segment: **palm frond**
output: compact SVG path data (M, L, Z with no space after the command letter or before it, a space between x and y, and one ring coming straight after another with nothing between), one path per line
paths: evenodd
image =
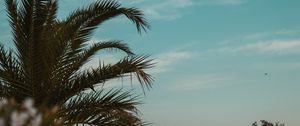
M18 5L16 1L14 0L6 0L7 14L9 18L9 22L12 29L13 39L13 41L15 45L17 50L16 53L19 54L18 57L20 60L21 61L25 61L29 54L28 50L28 46L26 42L26 34L24 34L24 31L22 27L22 23L21 18L18 11ZM22 63L22 66L24 70L26 69L25 65L26 64Z
M63 108L61 112L62 116L66 121L66 125L75 124L104 125L112 125L129 126L127 125L135 126L135 124L140 123L140 119L136 117L137 111L136 106L140 103L136 101L137 97L132 95L129 91L125 92L121 92L121 90L112 90L105 92L102 90L97 92L93 92L75 97L70 100Z
M137 77L144 91L145 86L147 89L151 88L153 80L151 76L152 75L147 74L144 70L153 66L152 60L147 60L148 56L130 56L121 60L115 64L113 65L107 64L109 65L101 65L97 68L90 69L86 70L82 73L80 73L76 75L72 78L71 83L64 83L58 86L53 90L52 94L56 94L53 96L61 96L59 97L53 97L51 98L54 104L61 103L59 102L64 102L68 99L75 95L76 95L85 90L90 88L94 90L94 87L111 79L122 77L134 73Z
M72 70L71 72L77 72L77 70L92 58L96 53L97 52L105 49L108 50L115 50L119 51L120 50L128 54L130 56L135 54L131 51L131 50L127 45L127 44L122 43L119 41L105 41L101 42L97 42L87 49L86 49L81 53L77 54L77 56L73 56L67 55L71 53L72 52L67 53L65 57L61 57L63 58L59 60L62 61L64 61L61 66L57 66L60 71L65 70ZM70 74L69 76L73 75L70 72ZM51 73L54 75L55 75L55 73ZM70 58L73 57L72 59ZM72 53L71 55L73 55ZM69 64L69 68L68 66Z
M133 55L133 53L129 47L128 48L127 44L122 43L119 41L102 41L104 42L99 42L94 44L83 52L79 54L75 57L67 56L63 57L58 61L61 61L60 64L55 65L55 68L53 68L53 72L51 74L51 78L62 82L57 84L62 85L64 85L64 83L68 83L69 80L72 80L72 77L74 77L74 74L87 62L95 55L95 53L101 50L120 50L126 53L130 56L131 55Z
M79 9L75 11L64 21L62 23L68 24L69 27L66 28L67 31L71 31L74 33L69 35L69 37L73 44L72 47L75 49L83 46L85 42L87 42L90 38L95 28L105 21L120 15L124 15L129 19L136 24L138 32L141 32L142 29L145 30L150 27L149 26L149 25L143 16L143 14L138 9L132 8L120 8L120 4L117 2L113 0L105 0L101 1L98 1L89 5L88 7L81 9Z
M66 124L84 124L118 126L136 125L138 126L146 124L138 118L136 107L137 103L135 98L128 92L123 93L119 90L112 90L104 93L102 89L82 96L78 95L88 88L94 89L94 87L111 79L127 76L131 76L135 74L144 90L145 86L148 90L152 86L153 78L144 70L153 66L152 62L148 58L148 56L136 56L127 45L119 41L106 41L95 43L89 47L88 42L96 28L104 22L121 15L125 16L135 24L138 32L145 31L150 28L142 12L135 8L127 8L121 7L119 3L113 0L100 0L89 5L81 9L76 10L68 17L60 22L57 18L58 0L5 0L7 8L7 13L12 30L13 40L15 46L14 50L7 50L0 44L0 98L7 97L14 97L20 104L25 98L30 97L34 99L37 106L43 106L52 107L58 105L63 105L61 115L67 119ZM81 67L87 63L97 52L103 50L120 50L128 55L115 64L99 64L99 68L94 68L81 71Z
M150 62L153 60L147 60L148 56L135 56L133 57L128 57L124 58L115 64L113 65L107 64L109 65L101 65L97 68L95 69L91 69L87 70L83 73L76 76L74 82L70 87L71 93L78 92L82 91L88 88L92 88L98 84L103 83L110 79L122 77L131 73L135 73L135 74L143 88L145 87L149 89L151 87L153 79L152 79L151 75L147 74L144 70L152 67L154 65ZM73 93L71 96L74 95Z
M22 97L18 97L15 99L20 100L28 96L30 96L31 92L30 87L25 83L24 82L24 74L20 68L17 60L14 58L12 50L6 51L2 45L0 45L0 76L1 84L2 88L6 88L4 89L7 90L2 93L6 93L1 96L0 97L7 96L14 96L10 93L13 93L18 92L18 93L23 95Z
M147 31L147 29L150 29L150 26L144 17L144 15L139 9L135 8L120 8L120 12L123 14L135 24L137 29L140 34L142 30L145 31Z
M75 62L76 69L78 70L80 66L82 66L92 58L98 51L106 49L107 50L113 50L120 51L120 50L126 53L127 53L128 56L133 56L134 54L131 50L127 45L128 44L123 43L120 41L105 41L103 42L99 42L95 43L88 49L87 49L77 57L76 56L77 62ZM76 65L77 64L79 65Z

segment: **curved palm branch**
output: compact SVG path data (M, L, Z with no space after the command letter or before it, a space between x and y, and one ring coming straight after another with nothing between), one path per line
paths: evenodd
M64 80L68 81L72 76L74 74L86 63L95 55L95 53L101 50L106 49L113 50L111 49L121 50L128 54L129 55L133 55L133 53L129 47L127 47L127 45L122 43L119 41L108 41L104 42L101 42L93 44L90 48L86 49L75 57L67 57L69 56L64 57L59 61L61 62L53 68L52 77L50 78L60 80ZM66 76L61 76L63 74ZM62 82L65 83L67 82Z
M111 0L100 0L80 9L75 10L65 20L60 20L56 18L58 6L58 0L18 0L6 0L7 12L12 30L13 40L15 46L14 50L7 50L0 44L0 98L7 97L14 97L19 103L27 97L33 97L37 106L43 105L45 103L50 107L58 105L61 106L61 117L66 118L66 124L116 125L145 125L138 117L136 113L136 107L137 103L135 97L130 99L131 95L129 92L113 91L103 92L104 89L94 90L94 87L111 79L125 76L135 74L141 84L142 88L151 88L153 78L144 70L154 66L147 56L136 56L127 45L120 41L105 41L96 43L92 45L88 43L95 29L104 22L121 15L125 16L134 23L139 33L143 30L149 29L149 25L141 11L135 8L123 8L118 2ZM83 65L84 65L101 50L118 50L126 53L128 55L115 64L98 65L100 67L81 71ZM93 92L84 96L78 95L88 89L93 89ZM87 112L93 113L89 116Z
M62 113L63 117L66 121L65 123L68 125L78 123L83 124L98 125L102 124L109 125L120 125L129 126L127 125L133 126L142 122L137 116L138 111L135 106L139 104L137 101L136 103L137 97L132 95L130 92L121 92L121 90L111 90L105 93L103 91L93 92L73 98L64 106L60 113Z
M95 85L103 84L107 81L111 79L122 77L129 74L135 73L136 76L141 84L142 88L144 86L149 89L153 80L151 76L142 70L152 67L152 63L150 62L153 60L146 60L147 56L140 56L136 57L127 57L121 60L115 64L113 65L109 65L111 64L101 66L101 64L98 68L94 69L89 69L84 72L75 76L73 82L68 85L65 85L55 89L56 93L63 93L58 95L63 96L59 98L52 98L52 101L58 100L59 101L64 101L77 94L90 88L94 90ZM58 91L60 90L65 90L63 91Z

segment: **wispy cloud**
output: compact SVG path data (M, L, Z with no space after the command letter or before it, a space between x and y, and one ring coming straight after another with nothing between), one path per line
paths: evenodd
M149 18L153 20L164 20L168 21L180 18L183 14L183 9L186 9L193 6L197 6L214 5L238 5L246 2L244 1L246 0L158 0L153 0L150 4L149 0L146 6L145 4L142 9ZM146 3L146 0L140 0L136 3L143 4L141 3ZM128 0L124 0L126 1Z
M104 83L98 84L100 85L96 88L112 89L118 89L122 88L131 89L135 89L132 87L136 87L140 86L140 84L137 78L133 75L132 74L132 78L127 76L127 77L116 78L114 79L108 80L103 84Z
M180 79L177 79L175 83L174 81L171 89L177 91L196 91L204 89L209 89L222 88L226 86L227 86L225 82L229 82L232 81L232 83L234 79L225 76L214 74L207 74L205 75L196 75L188 77L184 77Z
M153 20L173 20L181 17L181 9L189 7L193 5L193 1L191 0L164 0L162 3L161 0L158 4L158 2L152 5L148 6L146 6L143 10L148 17Z
M243 3L247 0L120 0L120 2L126 5L135 6L142 9L148 18L152 20L161 20L168 21L172 20L177 19L183 16L183 11L181 10L194 6L203 6L210 5L208 6L214 5L212 6L219 5L238 5ZM76 6L77 4L75 5L74 0L66 0L62 2L65 6L71 4L71 7ZM84 2L79 2L82 3L90 3L94 0L87 0Z
M152 56L154 59L153 63L155 63L155 67L146 70L151 74L158 74L166 72L171 71L177 67L175 66L181 63L188 62L196 55L194 53L185 51L171 51L173 52L169 52L156 55ZM99 67L99 64L113 64L119 61L122 57L121 55L108 54L107 53L103 54L99 54L93 58L81 69L83 70L91 68L95 68Z
M215 2L215 4L231 5L237 5L242 4L246 2L246 0L215 0ZM214 0L211 0L213 1L214 1Z
M284 54L299 53L300 51L300 40L298 39L296 40L281 40L265 41L253 43L250 43L245 45L235 46L227 46L223 47L218 51L225 52L238 53L242 52L246 52L270 54Z
M185 62L189 59L191 59L194 55L193 53L185 51L173 51L171 52L163 53L156 56L155 57L157 58L153 61L156 63L155 67L150 70L150 73L160 73L172 70L173 68L174 70L175 65L181 62L181 63Z
M244 37L244 39L255 40L259 39L263 39L271 37L282 37L291 36L299 33L300 31L299 27L298 29L284 29L275 31L267 32L261 32L248 35Z
M130 4L139 4L145 2L147 0L120 0L120 2Z
M152 56L156 59L152 63L156 63L154 67L147 70L147 72L151 74L152 75L158 74L166 72L171 71L177 67L175 66L181 63L187 62L195 56L195 53L184 51L172 50L174 51L171 51L159 54ZM113 64L120 60L120 56L119 58L118 55L104 54L106 55L96 55L98 56L94 58L82 69L94 68L98 67L100 62L105 61L104 63L109 63ZM127 77L123 77L125 78L115 79L111 81L110 81L106 84L105 84L104 88L111 88L123 86L126 87L135 86L139 84L138 80L134 77L132 79Z

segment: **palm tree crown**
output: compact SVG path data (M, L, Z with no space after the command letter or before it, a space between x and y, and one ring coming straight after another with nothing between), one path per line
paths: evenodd
M122 8L118 2L110 0L104 0L95 2L84 8L76 10L63 20L59 20L56 16L58 7L58 0L6 0L7 12L12 30L13 40L15 47L9 50L0 45L0 98L13 97L20 102L29 97L34 99L37 106L46 104L49 107L60 106L60 118L64 118L66 125L80 124L101 125L142 125L141 121L137 116L136 103L136 97L131 97L133 93L116 90L105 91L101 88L97 90L93 89L96 85L103 84L108 80L130 74L135 74L142 87L150 88L152 83L152 77L143 70L152 67L151 59L149 61L147 56L138 56L134 54L128 46L120 41L102 41L89 46L87 42L91 39L92 34L100 24L110 19L120 15L124 15L136 25L138 32L145 31L149 28L149 24L145 20L141 11L135 8ZM99 64L99 67L81 71L82 66L86 64L98 51L105 49L113 49L122 51L129 55L114 64ZM92 92L82 95L82 92L92 88Z

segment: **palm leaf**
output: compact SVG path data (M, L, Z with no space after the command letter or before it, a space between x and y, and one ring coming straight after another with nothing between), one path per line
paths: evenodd
M120 42L121 41L103 41L105 42L100 42L93 44L90 48L86 49L85 50L85 51L81 53L76 57L74 57L71 59L67 56L60 60L61 62L60 64L56 65L56 68L53 68L52 76L51 78L58 80L66 80L58 84L63 84L68 82L68 81L74 77L73 75L86 63L94 56L96 52L106 49L107 50L120 50L128 54L129 55L133 55L133 53L129 47L125 44Z
M6 91L4 91L2 95L5 96L14 96L11 93L19 92L17 93L24 95L16 98L18 101L23 100L26 96L30 96L31 92L31 90L29 86L25 83L24 82L25 80L22 75L24 74L20 69L18 62L14 57L13 54L12 50L8 51L5 51L4 47L1 45L0 46L0 73L1 85L3 89L4 87ZM17 90L20 89L20 91Z
M117 2L113 0L101 0L103 1L98 1L91 4L87 7L82 9L79 9L75 11L64 21L61 23L69 24L67 28L65 29L68 31L73 31L73 34L69 34L70 39L72 43L72 47L75 49L81 47L84 43L85 42L90 39L91 35L91 34L97 26L105 21L120 15L124 15L128 17L128 19L129 19L135 23L139 32L141 32L142 29L145 30L150 27L149 26L148 22L143 18L143 14L138 10L134 8L120 8L120 4Z
M121 90L111 90L106 92L102 91L88 93L71 99L63 108L61 112L64 116L63 117L66 121L66 125L74 124L78 124L101 125L115 125L126 126L130 125L133 126L141 122L136 116L137 112L135 106L140 102L136 102L137 98L136 96L132 96L131 92L121 92Z
M147 89L151 88L153 79L145 70L153 66L152 62L148 58L148 56L136 56L128 46L120 41L102 41L89 46L88 42L96 28L104 22L121 15L125 16L135 24L138 32L149 30L149 25L141 11L135 8L127 8L121 7L119 3L113 0L99 0L83 8L76 10L64 20L60 21L56 17L58 6L57 0L18 0L5 0L7 8L7 13L12 31L13 41L15 46L14 50L7 50L0 44L0 98L9 97L14 97L19 104L27 97L32 97L38 107L46 104L47 107L52 107L58 105L63 105L61 116L67 119L66 124L83 124L119 126L126 125L142 125L146 124L139 119L137 114L135 98L128 92L123 93L119 90L113 90L105 93L100 89L84 96L78 95L89 88L93 89L98 85L112 79L127 76L131 76L135 74L143 89L146 87ZM128 55L115 64L100 64L98 68L94 68L81 71L82 66L86 64L97 52L103 50L120 50Z

